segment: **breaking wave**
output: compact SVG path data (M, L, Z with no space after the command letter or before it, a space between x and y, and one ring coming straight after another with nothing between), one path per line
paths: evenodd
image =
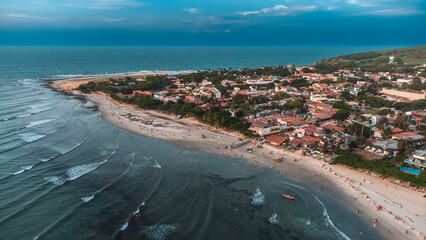
M61 185L68 181L71 181L76 179L96 169L100 166L107 162L109 160L103 160L105 161L88 164L79 165L71 168L67 170L64 176L56 176L46 177L45 180L52 183L56 185Z
M270 223L274 224L278 224L279 222L278 217L276 213L275 213L270 217L267 219L271 222Z
M322 205L323 209L323 215L325 218L326 223L328 223L335 231L339 236L346 240L350 240L350 238L346 235L339 229L336 227L335 226L333 222L332 222L325 206L320 200L320 199L306 189L300 186L294 184L288 183L290 182L281 181L282 183L296 187L302 189L307 192L309 193ZM308 221L306 224L309 225L311 224L309 220Z
M161 168L161 165L155 160L153 161L155 162L152 167L155 168Z
M94 195L89 195L91 196L86 196L81 198L81 199L83 202L87 202L91 201L94 197Z
M41 120L32 122L28 125L25 127L28 127L26 128L31 127L47 123L52 121L56 119L44 119L46 120Z
M252 200L252 205L256 206L260 206L265 204L265 195L258 189L260 188L257 188L254 194L251 196L250 197Z
M23 115L17 116L17 118L23 118L29 116L31 116L31 113L27 114L25 114Z
M157 224L149 226L143 228L142 233L144 233L149 239L154 240L163 240L174 231L176 230L177 226L173 224L162 224L160 225Z
M128 222L127 222L122 226L123 227L119 230L122 231L126 230L128 226Z
M27 143L36 141L37 140L46 136L47 136L47 135L35 133L23 133L19 135L22 137L20 137L23 141L27 142Z
M81 142L74 145L68 144L70 145L65 144L65 147L63 144L62 146L56 145L53 147L51 148L54 150L58 152L63 155L75 149L85 142L87 139L89 135L89 131L86 136Z
M337 228L331 220L329 215L328 214L327 210L322 202L315 196L314 196L319 203L323 206L323 216L324 216L326 221L336 232L339 236L346 240L350 240L350 238L346 235L339 229Z
M22 168L22 169L16 172L12 173L12 175L18 175L25 172L26 171L32 169L33 165L29 165L31 166L23 167Z

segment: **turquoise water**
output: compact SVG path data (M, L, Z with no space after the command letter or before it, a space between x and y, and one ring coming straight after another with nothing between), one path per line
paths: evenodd
M104 121L95 104L80 98L59 94L44 86L43 79L56 79L74 76L162 70L195 70L224 67L242 68L266 65L307 64L332 55L368 50L365 48L141 48L70 48L0 47L0 239L152 239L358 239L360 230L364 233L364 238L381 239L372 227L339 201L337 193L330 197L319 190L319 183L299 182L294 179L288 179L273 171L259 172L256 166L248 165L243 159L232 159L187 149L178 154L178 147L166 142L139 136L116 127ZM282 191L294 196L298 201L286 201L281 198Z
M404 167L406 166L402 167L401 166L400 170L406 172L417 175L420 175L421 173L421 171L420 170L408 167Z

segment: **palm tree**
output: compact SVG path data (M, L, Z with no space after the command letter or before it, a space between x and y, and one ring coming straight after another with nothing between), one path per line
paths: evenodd
M392 131L389 127L385 127L383 130L385 138L388 140L391 135L392 137Z

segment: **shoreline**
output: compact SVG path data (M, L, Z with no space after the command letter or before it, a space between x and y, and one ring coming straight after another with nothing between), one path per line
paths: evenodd
M238 141L240 134L217 129L199 122L192 118L179 119L167 114L156 111L139 109L132 106L116 102L103 93L89 94L83 94L74 90L78 85L94 78L86 78L82 79L70 79L51 81L49 86L55 90L69 95L82 96L97 104L104 119L110 123L140 135L165 140L182 147L195 148L201 151L239 158L244 158L247 163L259 166L259 170L267 168L277 171L289 178L321 182L329 182L332 186L327 185L325 190L332 187L334 192L339 193L339 200L349 209L355 207L352 211L360 210L359 216L366 222L375 218L379 219L376 230L386 239L424 239L423 235L426 231L426 206L424 202L423 193L398 185L387 179L383 179L340 165L332 165L306 156L302 156L301 151L292 152L267 146L261 149L257 149L252 153L247 153L244 146L230 150L225 149L224 147ZM279 163L274 161L276 156L283 157L283 162ZM376 211L376 205L382 205L384 210ZM255 141L251 140L248 146L255 145ZM408 236L403 232L408 229ZM207 138L200 138L204 134ZM365 183L364 179L372 184ZM296 158L298 162L292 162Z

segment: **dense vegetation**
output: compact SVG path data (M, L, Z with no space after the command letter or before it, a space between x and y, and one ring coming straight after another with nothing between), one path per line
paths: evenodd
M418 186L426 186L426 177L424 172L419 176L417 176L400 171L399 168L402 166L403 160L402 156L398 156L393 158L389 160L373 160L367 161L362 158L362 156L352 153L347 152L343 152L337 157L333 160L332 164L343 164L355 168L366 169L370 171L389 176L406 181L410 182Z
M129 98L127 97L121 98L117 96L116 92L124 93L128 93L129 89L142 90L154 90L163 88L165 83L161 78L153 78L149 77L149 79L140 84L118 89L111 86L108 86L104 83L98 83L90 82L79 86L77 89L85 93L89 93L93 91L101 91L110 94L110 97L118 101L134 105L142 109L152 109L159 110L174 114L190 117L195 117L201 122L209 124L219 128L231 129L235 131L238 131L247 136L252 136L251 132L247 130L251 124L246 121L242 118L243 114L238 117L233 117L230 112L223 109L217 106L211 106L208 110L204 110L194 103L185 103L184 100L180 99L175 103L170 101L163 103L163 101L157 100L150 96L137 94L134 96ZM245 99L241 99L241 104L246 104Z
M363 70L375 72L388 72L400 67L416 64L426 64L426 46L419 46L417 47L410 47L397 49L359 53L335 57L321 60L316 63L315 66L320 73L331 73L340 69L347 69L360 68ZM395 57L396 64L388 64L390 55Z

